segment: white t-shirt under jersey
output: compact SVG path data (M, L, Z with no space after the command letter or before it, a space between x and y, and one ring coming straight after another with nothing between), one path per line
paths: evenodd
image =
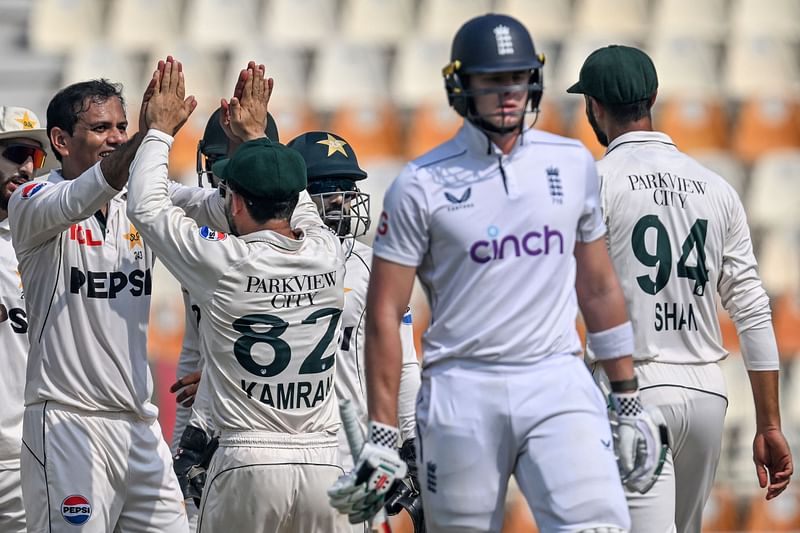
M527 128L510 154L505 155L476 127L466 121L454 138L408 164L386 193L374 244L376 257L415 268L431 303L432 322L424 337L424 366L449 358L463 358L488 363L531 363L553 354L580 353L582 348L575 324L578 311L575 287L574 242L589 242L601 238L606 231L600 213L598 181L593 158L579 141Z
M307 193L303 192L292 217L292 227L303 232L300 239L290 239L267 229L238 237L198 226L169 200L167 185L167 163L172 138L158 131L149 130L131 166L128 213L165 266L189 292L192 301L201 308L200 349L205 359L202 382L212 393L206 397L211 425L220 432L257 430L289 434L325 432L333 435L339 427L338 407L335 400L334 385L336 342L343 305L344 253L337 237L324 225Z
M769 300L760 282L743 206L734 189L721 177L679 151L668 136L662 133L638 131L624 134L611 143L604 158L598 163L610 254L624 291L628 310L635 330L635 359L674 363L707 363L719 361L728 355L722 343L716 304L717 292L740 332L770 323ZM779 368L776 354L752 370L771 370Z
M9 202L9 219L24 288L28 315L30 348L25 396L26 406L49 400L87 411L131 411L145 418L156 418L158 410L150 401L153 388L146 353L153 253L126 215L126 191L117 191L107 183L98 162L75 180L64 180L58 170L51 171L46 181L31 182L18 188ZM176 203L204 223L226 226L223 207L215 191L171 184L170 193ZM105 224L94 214L107 203L108 207Z
M3 369L0 373L0 400L2 407L0 411L0 470L9 469L19 469L22 433L23 401L26 367L28 355L28 323L21 281L17 261L12 244L8 218L0 221L0 346L1 360Z

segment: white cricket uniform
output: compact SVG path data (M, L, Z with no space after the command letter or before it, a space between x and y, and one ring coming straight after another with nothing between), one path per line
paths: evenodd
M728 355L722 344L715 297L718 292L740 333L762 329L771 340L757 360L744 355L749 370L778 370L778 360L770 318L769 302L758 275L743 206L735 191L724 179L679 151L667 135L657 132L628 132L615 139L598 165L604 214L608 228L609 251L622 286L635 334L634 359L643 402L661 408L670 430L671 458L655 486L646 495L628 494L634 532L660 532L672 530L674 520L679 532L700 532L703 507L712 487L719 456L724 417L727 404L725 383L718 362Z
M337 397L350 399L361 423L362 434L366 435L368 418L365 374L364 373L364 352L367 291L372 261L372 248L354 239L346 239L343 244L346 253L345 302L341 326L340 353L337 363L336 378ZM412 314L409 309L404 315L400 330L403 358L403 364L398 402L398 416L402 441L413 438L415 433L415 418L414 414L421 376L414 343ZM347 472L353 468L353 459L344 432L339 433L339 442L343 466Z
M199 348L199 334L198 329L200 318L199 307L191 302L188 292L185 288L181 288L185 311L184 332L176 373L176 378L180 378L202 369L202 359ZM177 402L171 448L173 455L177 451L182 434L188 423L192 414L192 407L185 407ZM196 531L198 515L198 510L192 500L186 500L186 510L190 533Z
M0 344L3 348L3 371L0 375L0 397L3 407L0 411L0 531L12 533L26 531L20 472L20 456L22 441L23 398L28 347L28 323L21 281L16 258L12 244L8 217L0 222Z
M543 533L607 526L628 529L629 519L614 454L604 399L579 357L581 345L575 325L578 309L575 291L575 242L593 242L606 234L600 211L597 174L592 156L578 141L527 128L509 155L505 155L476 127L466 121L454 138L410 163L387 191L374 245L376 257L415 268L431 304L432 322L424 337L423 379L417 411L418 461L427 528L431 531L500 531L508 478L513 472Z
M170 454L157 421L157 408L150 402L153 386L146 351L153 254L126 215L126 191L117 191L106 182L98 162L75 180L64 180L59 171L52 171L46 181L28 183L18 188L9 202L9 217L26 297L30 339L23 428L24 450L21 462L29 531L73 531L76 524L85 532L127 531L186 531L186 518L179 488L172 468ZM201 189L172 185L171 194L190 213L210 223L225 223L222 201ZM94 213L107 204L105 222Z
M205 358L204 379L211 394L207 398L212 425L220 434L220 447L212 459L201 505L198 531L252 531L256 530L317 532L346 531L347 520L327 504L326 490L342 472L338 462L337 431L340 426L334 388L336 336L343 307L344 254L337 237L323 225L307 193L303 192L292 219L292 226L303 234L300 239L291 239L267 230L236 237L198 226L169 201L166 175L171 136L150 129L131 166L129 214L164 263L200 308L203 323L200 329L201 350Z

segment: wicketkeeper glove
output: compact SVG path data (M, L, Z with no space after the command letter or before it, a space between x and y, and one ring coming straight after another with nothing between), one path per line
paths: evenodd
M406 463L400 458L396 445L399 435L399 429L371 421L369 425L369 434L352 471L340 477L328 491L330 504L342 514L347 514L350 523L357 524L370 520L375 516L384 504L385 498L395 482L402 479L407 471Z
M208 438L205 432L201 429L191 425L187 425L182 434L177 451L173 457L173 468L176 474L184 499L191 499L193 495L190 491L189 472L192 468L200 463L206 449Z
M668 448L668 431L662 415L657 409L645 408L640 401L638 391L621 393L610 393L609 397L611 406L610 416L615 452L622 481L626 488L644 494L654 485L663 467Z

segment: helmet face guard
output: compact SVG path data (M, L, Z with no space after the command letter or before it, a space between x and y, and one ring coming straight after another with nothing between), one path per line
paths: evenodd
M448 99L450 104L460 115L483 128L500 133L507 133L521 127L525 112L537 113L542 96L541 69L536 69L531 72L528 84L511 85L488 89L470 89L468 84L454 74L449 82L447 77L445 78L448 91ZM520 121L518 125L506 128L496 127L486 119L492 116L506 117L506 113L499 113L491 115L479 115L476 109L474 98L481 95L494 94L500 99L509 92L527 92L527 100L524 111L518 114Z
M370 198L369 194L361 192L353 181L345 179L327 179L309 182L308 191L318 210L320 216L325 224L341 238L354 238L365 235L371 225L370 210Z
M219 160L227 157L227 153L213 153L210 151L204 151L204 141L201 139L198 143L196 154L196 170L198 177L198 186L203 187L204 178L212 188L217 188L220 180L214 176L211 169L214 163Z

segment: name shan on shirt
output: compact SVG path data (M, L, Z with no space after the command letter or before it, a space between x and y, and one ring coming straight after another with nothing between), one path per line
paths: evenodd
M702 195L706 193L707 182L678 176L670 172L659 172L646 174L629 174L627 177L629 181L631 191L652 190L653 200L656 205L670 207L679 207L685 209L689 196L695 194Z
M324 289L334 287L336 283L336 271L317 274L304 274L281 278L264 278L248 275L246 280L244 293L254 293L273 294L270 302L273 308L277 309L310 305L314 305L314 299L319 292Z

